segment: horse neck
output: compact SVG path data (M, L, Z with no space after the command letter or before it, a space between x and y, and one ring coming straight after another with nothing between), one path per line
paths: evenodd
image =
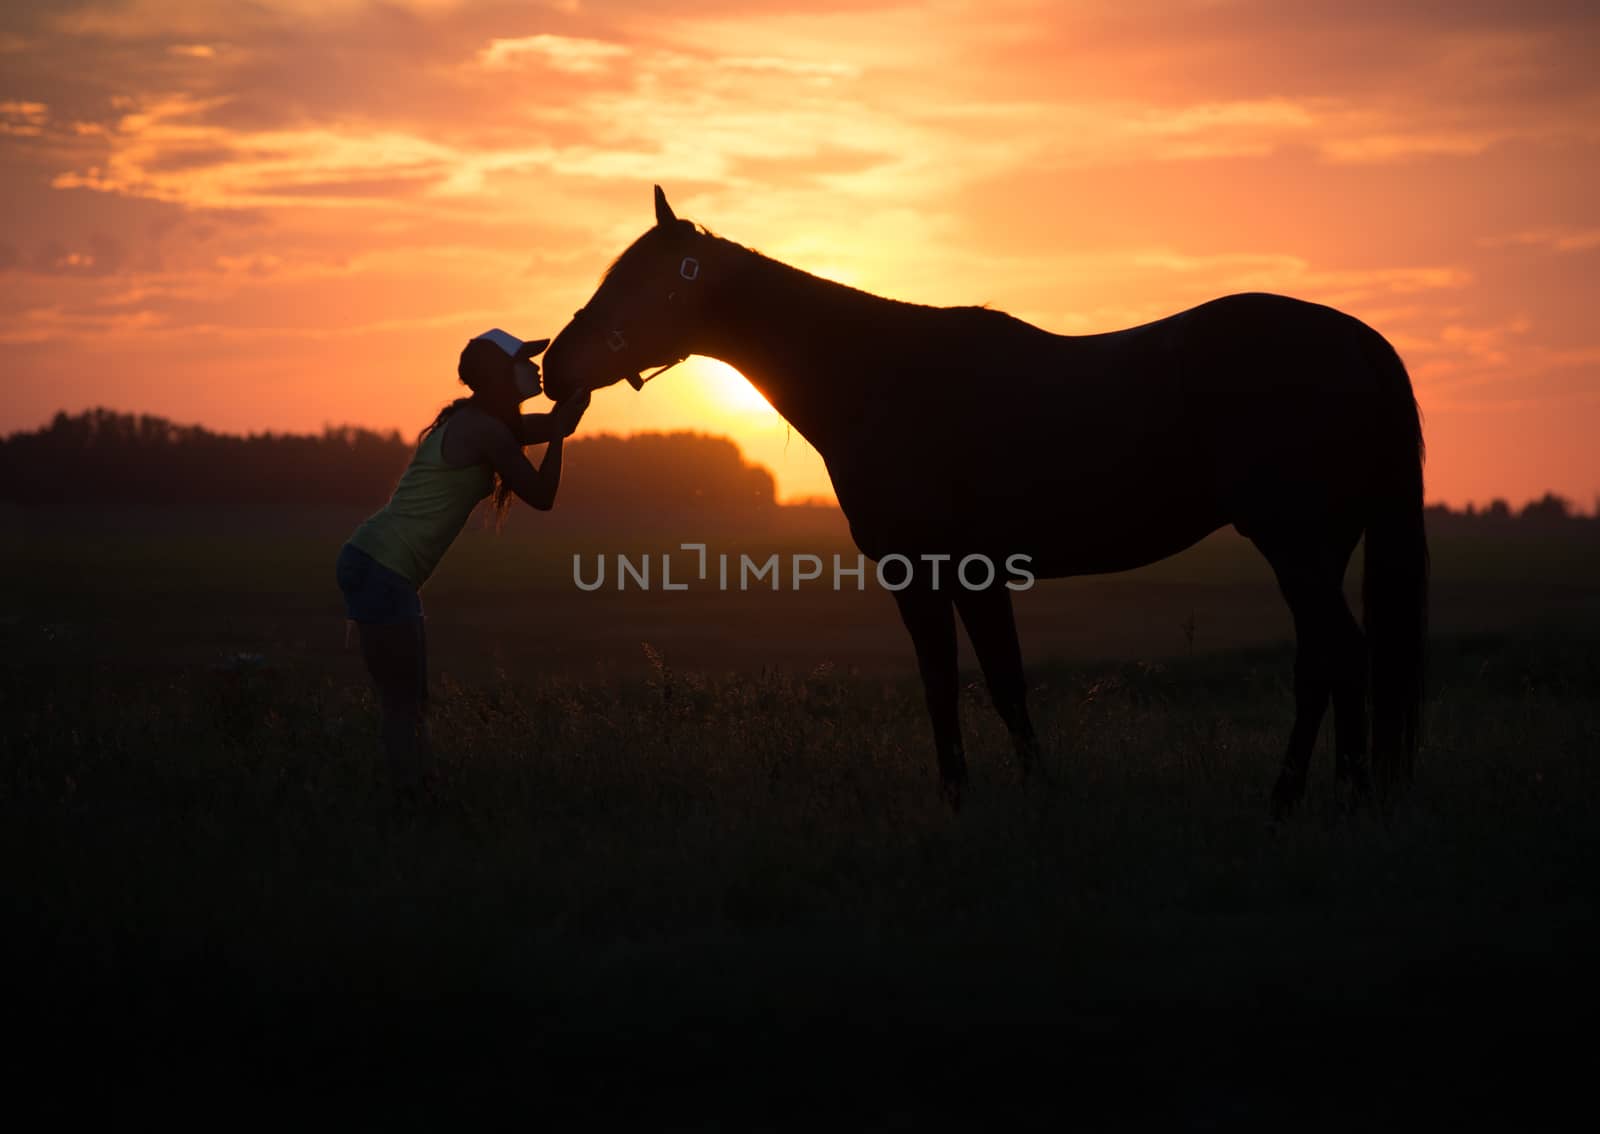
M849 339L849 329L868 319L888 336L896 310L907 306L816 277L717 237L716 256L707 258L708 268L723 277L713 282L693 352L722 360L740 371L790 424L827 458L849 441L848 425L861 420L863 404L873 396L870 355Z

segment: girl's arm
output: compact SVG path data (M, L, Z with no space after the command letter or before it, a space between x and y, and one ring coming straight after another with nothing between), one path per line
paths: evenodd
M556 405L552 412L520 415L516 432L518 440L524 445L536 444L554 441L572 435L589 405L591 395L586 391Z
M560 483L562 463L563 437L559 435L550 439L541 465L536 467L526 457L521 442L501 423L493 422L498 428L487 432L484 457L516 495L537 510L547 511L552 508Z

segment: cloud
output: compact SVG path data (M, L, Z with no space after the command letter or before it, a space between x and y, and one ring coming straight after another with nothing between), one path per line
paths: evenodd
M243 273L253 276L262 277L275 274L284 264L282 257L272 253L259 252L242 255L224 255L216 258L216 266L225 273Z
M149 309L115 314L96 314L66 311L60 305L26 309L0 325L0 345L33 345L65 340L90 341L104 341L116 337L137 340L149 333L166 327L166 321L161 313Z
M598 74L607 70L614 61L628 56L630 50L622 44L541 33L529 36L507 39L494 39L478 55L481 66L490 71L513 69L531 61L540 63L555 71L580 75Z
M1543 228L1502 235L1481 237L1478 242L1482 247L1497 248L1513 246L1536 247L1561 253L1593 250L1600 247L1600 228L1567 229L1553 228Z
M1487 326L1467 326L1451 323L1441 328L1438 341L1440 346L1451 349L1479 362L1494 366L1503 366L1507 361L1511 340L1525 336L1532 324L1524 315L1506 322Z
M1417 157L1448 156L1454 157L1473 156L1483 153L1493 145L1512 136L1508 131L1462 131L1453 132L1378 132L1342 137L1332 137L1318 142L1318 149L1329 159L1336 162L1368 163L1385 162Z
M849 63L799 59L770 56L752 57L730 57L717 60L721 66L739 70L776 72L826 82L838 79L853 79L862 76L863 70L860 66Z
M50 276L101 276L115 274L122 268L126 258L125 248L120 241L102 231L95 231L70 243L49 237L36 246L25 268L34 274ZM21 258L14 255L13 266L24 266Z
M1287 99L1274 99L1204 102L1169 108L1154 108L1146 111L1133 124L1135 130L1159 136L1190 135L1242 127L1253 128L1303 130L1316 124L1316 115L1306 106Z
M232 322L206 323L173 320L169 315L151 307L127 311L71 311L56 305L25 310L7 325L0 325L0 344L23 345L65 341L93 341L107 347L142 342L187 342L200 339L219 340L234 344L311 343L418 332L432 328L461 328L475 326L503 317L504 312L486 307L452 310L441 313L349 323L329 327L300 324L250 325Z
M36 137L42 134L48 115L48 106L41 102L11 100L0 102L0 134L21 137Z
M163 200L202 208L241 208L314 201L327 206L348 206L362 198L391 199L403 191L420 189L446 178L459 155L452 148L411 134L382 131L355 133L322 127L269 131L238 131L206 122L206 113L226 101L174 94L135 105L106 134L110 147L104 166L57 174L50 183L58 189L77 188Z

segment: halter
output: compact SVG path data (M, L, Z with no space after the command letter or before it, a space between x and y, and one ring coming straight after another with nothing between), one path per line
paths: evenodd
M645 383L685 361L688 355L684 354L641 377L637 372L627 375L626 379L636 391L641 390ZM701 268L699 259L686 255L680 262L678 275L685 281L694 282L699 279ZM628 348L628 339L621 327L614 327L605 334L606 346L615 354ZM574 321L588 317L588 306L575 312ZM675 293L669 293L669 303Z

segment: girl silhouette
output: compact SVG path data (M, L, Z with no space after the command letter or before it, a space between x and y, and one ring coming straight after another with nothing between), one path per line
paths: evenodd
M560 482L563 439L575 430L590 401L586 392L558 404L550 414L521 414L520 403L541 393L539 367L531 360L549 344L547 339L524 342L497 328L472 338L459 355L458 377L472 392L447 404L420 434L416 450L387 504L356 528L340 552L335 570L349 619L358 627L362 654L381 703L381 736L392 786L402 798L413 798L429 784L432 760L425 718L427 698L425 634L420 590L479 503L490 496L498 519L503 519L513 493L541 512L552 508ZM536 468L525 456L523 446L548 442L542 466Z

